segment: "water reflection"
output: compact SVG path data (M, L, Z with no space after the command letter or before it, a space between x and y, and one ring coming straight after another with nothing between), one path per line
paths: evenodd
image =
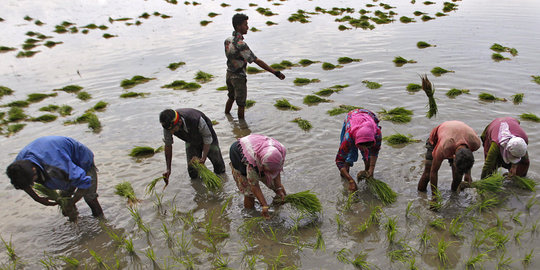
M226 117L230 124L232 129L232 133L233 133L235 138L238 139L246 136L251 134L251 131L245 119L234 119L234 117L230 114L226 114Z

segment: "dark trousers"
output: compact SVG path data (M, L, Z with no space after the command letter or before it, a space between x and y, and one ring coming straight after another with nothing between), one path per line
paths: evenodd
M214 169L214 173L220 174L225 172L225 164L218 144L211 144L207 157L212 163ZM190 143L186 143L186 150L187 160L188 172L191 178L197 178L198 174L196 170L189 165L189 163L193 157L201 157L203 148L203 144L199 145Z

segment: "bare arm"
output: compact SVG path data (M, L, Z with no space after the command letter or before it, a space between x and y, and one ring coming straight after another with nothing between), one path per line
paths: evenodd
M284 76L281 72L277 71L268 65L262 60L258 58L254 61L259 67L260 67L264 69L278 77L278 78L282 80L285 79L285 74Z
M369 166L368 173L369 177L373 177L375 167L377 160L378 157L376 156L370 156L369 159Z
M357 190L357 186L354 180L349 173L349 168L348 164L346 165L340 169L340 174L343 178L347 179L349 183L349 187L348 187L350 191L355 191Z
M50 200L50 199L38 196L32 188L33 187L29 186L25 188L24 191L37 202L41 203L43 205L48 206L52 206L57 205L57 203L53 201Z
M265 219L269 219L270 217L268 213L268 205L266 201L258 183L254 185L251 185L251 190L252 192L262 205L262 214Z
M172 152L172 145L165 145L164 150L166 162L166 171L167 172L163 173L164 180L167 186L168 184L169 178L171 171Z
M208 153L210 149L210 144L203 144L202 154L200 160L201 163L204 164L206 160Z

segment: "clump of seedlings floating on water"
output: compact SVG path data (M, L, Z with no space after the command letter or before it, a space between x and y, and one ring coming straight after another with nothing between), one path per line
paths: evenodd
M134 76L130 79L125 79L121 82L120 86L125 89L129 89L135 86L140 84L145 83L151 80L153 80L156 78L148 78L143 76L137 75L135 76Z
M13 90L8 87L5 86L1 86L0 84L0 98L1 98L6 95L12 95L13 91Z
M274 105L276 108L281 109L297 111L301 109L300 108L291 104L286 98L282 98L282 99L277 100L275 104Z
M362 60L363 59L359 59L347 57L341 57L339 58L338 59L338 63L341 64L346 64L354 62L358 62Z
M120 98L128 98L143 97L149 93L138 92L134 92L130 91L131 92L122 93L120 96Z
M15 56L18 58L31 57L35 55L37 53L41 51L31 51L27 50L29 51L21 51Z
M344 66L339 65L335 65L328 62L324 62L322 65L322 69L325 70L332 70L336 68L340 68Z
M426 21L432 20L436 18L431 17L428 15L423 15L421 18L421 20L425 22Z
M179 62L175 62L171 63L166 67L173 71L177 69L177 68L186 64L186 63L181 61Z
M450 2L444 2L443 11L444 12L449 12L457 9L457 4Z
M367 88L372 89L377 89L381 87L382 85L376 82L369 81L367 80L363 80L362 83L364 83Z
M497 61L510 60L510 58L505 57L499 53L493 53L492 55L492 59L495 61Z
M92 108L93 111L104 111L108 104L107 102L103 101L99 101L99 102L95 104Z
M148 157L154 155L154 154L159 152L162 151L163 147L159 147L155 149L151 147L145 146L137 146L133 148L128 156L140 158L141 157Z
M101 36L106 39L107 39L115 37L117 37L117 35L113 35L108 33L105 33Z
M405 144L418 142L421 140L412 139L412 135L408 134L409 135L405 135L400 133L397 133L392 135L383 137L383 141L384 139L388 144L392 146L396 145L400 145Z
M31 103L25 100L16 100L18 101L14 101L7 104L8 107L17 107L21 108L28 107L30 104Z
M334 93L337 93L343 90L343 88L348 87L348 85L341 87L343 85L334 85L336 86L331 86L333 87L323 89L315 93L316 95L323 96L329 96Z
M27 101L30 103L36 103L41 101L49 97L53 97L57 96L57 93L48 94L38 93L30 93L32 94L28 94L28 96Z
M202 87L198 83L192 82L189 83L182 80L177 80L169 84L165 85L160 88L170 88L176 90L183 90L194 91Z
M406 90L411 93L420 91L422 89L421 85L412 83L411 83L407 85Z
M298 9L296 13L291 14L288 19L289 22L294 22L307 23L311 22L307 19L311 17L303 10L299 9Z
M331 100L325 99L315 95L308 95L304 97L303 102L304 104L309 105L314 105L318 104L322 102L331 102Z
M1 46L0 47L0 53L3 53L16 50L17 49L13 47Z
M25 114L23 109L19 107L11 107L9 111L8 112L8 119L7 117L8 122L14 122L26 119L27 117L27 115Z
M201 83L206 83L212 80L214 76L214 75L202 71L198 71L194 79L198 82Z
M76 93L83 89L83 87L78 85L69 85L59 89L54 89L54 91L63 91L69 93Z
M44 47L45 46L49 48L51 48L59 44L60 44L64 43L60 41L61 42L47 41L48 42L44 43Z
M306 85L310 83L316 83L320 82L320 80L315 78L316 79L300 78L296 78L293 82L295 85L300 86Z
M479 96L478 96L480 100L485 101L491 102L498 101L506 101L506 99L504 98L499 98L493 95L488 93L482 92L481 94L480 92Z
M256 101L252 100L246 100L246 107L245 105L246 109L247 109L255 105L256 103Z
M538 83L536 84L540 84L540 76L536 76L532 75L531 77L534 79L531 81Z
M390 204L396 201L397 197L397 196L396 192L391 189L388 184L380 180L376 179L372 177L367 177L366 182L367 186L371 193L376 196L386 205Z
M260 7L255 10L260 13L262 15L267 16L271 16L278 15L277 13L273 13L269 8L267 8Z
M307 120L300 118L296 118L290 122L296 122L300 128L305 131L308 131L312 128L312 124Z
M308 66L314 63L318 63L321 61L314 61L307 59L302 59L297 63L300 65L306 67L304 66Z
M121 183L120 183L115 186L115 194L119 195L128 199L128 202L127 200L129 206L132 207L140 201L137 197L132 186L130 182L126 181L125 181Z
M511 96L513 103L517 105L518 104L522 103L524 95L524 93L519 93Z
M347 113L355 109L362 109L362 107L355 106L351 105L340 105L340 106L327 111L327 113L331 116L339 115L340 114Z
M270 26L275 25L276 25L278 24L272 21L266 21L266 25Z
M434 47L437 45L433 45L424 41L418 41L420 42L416 42L418 43L416 44L419 49L427 48L428 47Z
M205 20L201 20L203 21L200 21L200 25L203 26L205 26L213 22L211 21Z
M437 17L449 16L447 14L440 12L438 12L434 15Z
M77 98L78 98L83 101L85 101L91 99L91 95L88 92L82 91L78 93L77 94Z
M418 63L414 60L408 60L400 56L396 56L393 61L396 66L399 67L403 66L404 64L411 63Z
M66 124L76 124L87 123L89 128L95 133L97 133L101 131L101 124L98 117L92 112L87 112L75 119L75 121L67 121L63 123Z
M219 190L222 186L222 180L216 174L211 171L202 163L201 163L199 159L195 158L190 161L190 165L197 171L199 178L201 178L203 182L207 189L211 191L215 191Z
M260 73L265 72L264 70L256 68L257 67L253 67L249 66L251 67L247 67L246 72L249 74L256 74Z
M388 111L384 110L377 112L383 115L382 119L384 120L391 121L395 123L406 123L411 121L411 116L414 113L410 110L408 110L403 107L397 107Z
M442 74L449 73L453 73L455 72L451 70L447 70L443 68L439 67L434 67L431 71L431 73L435 76L441 76Z
M470 91L467 89L462 89L452 88L446 92L446 96L448 96L450 98L454 98L462 94L469 94Z
M57 116L52 114L46 114L33 118L32 118L29 120L36 122L51 122L57 119Z
M401 16L400 18L400 22L405 23L417 22L414 19L406 16Z

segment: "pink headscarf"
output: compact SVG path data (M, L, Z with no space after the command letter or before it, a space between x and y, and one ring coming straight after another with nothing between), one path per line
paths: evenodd
M521 159L526 154L527 150L527 145L524 139L513 135L509 130L509 126L507 122L502 122L499 129L499 136L498 140L501 147L502 156L505 163L509 163L514 164L518 163Z
M252 134L239 139L243 154L249 164L254 167L258 167L259 173L264 172L266 179L266 185L271 186L273 179L277 177L282 170L286 154L286 149L282 144L273 138L258 134Z
M372 117L370 115L363 113L358 114L353 114L349 120L350 124L350 135L353 136L356 145L367 142L376 142L375 136L378 128Z

